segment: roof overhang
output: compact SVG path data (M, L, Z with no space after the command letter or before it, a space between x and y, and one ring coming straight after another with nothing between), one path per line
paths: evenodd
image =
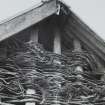
M45 2L41 2L40 4L36 5L30 9L23 12L9 19L4 22L0 23L0 41L1 41L15 34L16 34L21 31L35 24L44 19L57 12L57 9L56 0L49 0Z

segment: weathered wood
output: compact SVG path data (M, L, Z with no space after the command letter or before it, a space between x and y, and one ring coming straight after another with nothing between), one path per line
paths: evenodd
M21 31L33 25L34 24L35 24L47 17L53 14L57 11L56 2L56 0L52 0L43 4L42 2L39 6L36 6L28 10L23 13L22 13L19 15L12 18L7 21L0 24L0 41L1 41Z

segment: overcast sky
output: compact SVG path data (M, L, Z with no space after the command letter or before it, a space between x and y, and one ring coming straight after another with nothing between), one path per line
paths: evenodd
M105 40L105 0L62 0L66 2L64 3L67 3L67 5L69 5L74 12L87 24L99 35ZM35 5L35 4L40 2L42 0L0 0L0 21L4 21L3 20L8 18L26 9L30 8L30 7Z

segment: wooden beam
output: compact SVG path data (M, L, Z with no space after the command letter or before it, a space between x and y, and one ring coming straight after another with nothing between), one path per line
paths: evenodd
M5 22L1 23L0 24L0 41L1 41L21 31L35 24L44 19L53 14L57 11L56 2L56 0L50 0L50 1L45 3L41 3L41 4L30 9L22 13L21 13L18 15L14 17L13 17Z

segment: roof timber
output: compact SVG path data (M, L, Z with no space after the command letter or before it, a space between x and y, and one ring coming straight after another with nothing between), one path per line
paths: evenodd
M35 24L49 16L53 14L57 11L56 0L51 0L49 1L44 3L40 3L40 5L34 7L26 11L25 11L22 13L6 21L1 23L0 26L0 41L1 41L21 31Z

